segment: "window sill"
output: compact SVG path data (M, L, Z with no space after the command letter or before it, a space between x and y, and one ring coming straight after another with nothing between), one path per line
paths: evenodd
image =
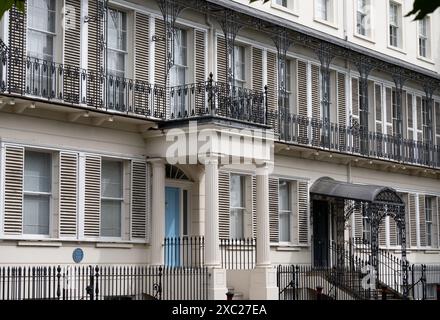
M372 37L364 36L360 34L356 33L353 34L354 37L364 41L368 42L372 44L376 44L376 40L375 42Z
M426 63L433 64L431 65L435 65L435 63L432 59L428 58L418 55L417 54L417 59Z
M99 242L95 244L96 248L113 248L126 249L130 249L134 247L134 245L129 243L111 243L103 242Z
M62 247L62 242L53 242L45 240L36 241L32 240L33 241L19 241L17 242L17 246L30 247Z
M407 55L407 54L404 50L403 48L397 47L392 46L388 44L387 47L389 49L400 53L403 54Z
M320 19L315 17L314 20L314 22L316 22L332 28L336 30L337 30L340 28L332 22L325 20Z
M276 10L280 11L293 15L297 17L299 16L298 12L293 8L287 8L277 4L273 3L271 3L271 8L272 8Z
M285 252L298 252L304 249L306 249L310 247L307 245L303 245L285 244L273 243L269 246L276 249L276 251Z

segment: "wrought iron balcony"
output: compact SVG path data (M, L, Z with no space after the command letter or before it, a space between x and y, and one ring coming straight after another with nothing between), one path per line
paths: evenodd
M274 113L269 115L270 121L279 137L280 141L295 144L319 148L326 150L374 158L393 161L404 164L410 164L436 168L440 168L440 146L427 142L416 141L397 136L362 130L361 126L343 126L319 119L311 118L289 113Z
M166 87L139 80L118 77L101 72L97 72L29 57L21 58L15 55L11 55L8 50L1 49L0 54L0 93L20 96L104 111L121 113L146 117L156 120L167 121L185 120L193 118L208 117L213 117L237 120L260 125L266 125L266 93L240 88L213 81L212 73L207 81L172 87Z

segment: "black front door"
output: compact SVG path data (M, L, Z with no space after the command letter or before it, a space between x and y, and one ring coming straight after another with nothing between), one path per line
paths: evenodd
M324 201L318 201L314 200L313 203L313 229L314 267L329 267L329 222L329 211L328 202Z

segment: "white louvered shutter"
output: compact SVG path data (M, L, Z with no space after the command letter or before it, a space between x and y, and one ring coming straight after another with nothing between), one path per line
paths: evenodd
M219 171L218 182L218 189L219 195L218 199L219 213L219 235L220 239L230 239L230 229L230 176L229 172Z
M425 206L425 196L423 195L419 195L419 220L420 240L420 245L423 247L427 245L426 232L426 225Z
M227 81L227 64L226 47L226 43L224 38L218 35L217 40L217 79L219 82L226 83Z
M309 245L309 221L308 217L309 213L309 198L308 183L299 181L297 191L298 189L298 241L300 245Z
M398 235L398 231L397 224L393 218L391 217L389 217L389 229L390 245L392 246L396 246L398 242L397 241Z
M253 236L255 239L257 232L257 188L256 177L254 176L252 176L252 228Z
M317 65L312 65L311 71L312 91L312 117L314 121L321 119L321 115L320 86L319 77L320 79L320 69ZM313 126L312 133L312 143L315 147L320 145L320 130L317 124Z
M269 216L270 238L270 242L279 242L279 180L276 178L269 178Z
M25 65L26 44L27 26L26 5L25 8L25 12L23 13L17 10L15 6L9 10L9 30L13 30L13 32L9 32L9 46L11 55L9 62L15 61L13 63L9 63L8 69L9 75L9 86L12 93L17 93L21 94L24 93L25 87L26 63Z
M298 112L299 116L306 118L308 117L308 87L307 72L308 68L306 62L298 60L297 65L298 69L297 76L298 98ZM299 135L300 143L308 144L308 138L307 126L300 125L299 130Z
M147 206L146 225L146 243L150 243L151 239L152 229L152 170L151 163L147 163L146 170L147 182L146 186L147 198Z
M261 49L253 47L252 50L252 89L253 89L257 91L263 91L263 68L262 51Z
M416 195L414 194L409 194L409 214L410 234L410 246L413 247L417 247L417 230L416 209Z
M101 199L101 158L97 156L87 155L85 159L85 202L84 225L84 235L87 237L99 237L100 233L100 221Z
M353 209L354 221L354 230L355 238L363 239L363 217L360 208L355 208Z
M383 247L386 246L386 228L385 219L383 219L380 224L379 227L379 245Z
M337 75L337 88L338 100L337 98L338 104L338 124L340 128L341 129L345 128L347 123L346 100L346 87L345 74L339 73ZM346 144L346 135L343 130L341 130L339 136L339 143L343 146L347 145Z
M166 87L167 83L166 70L166 47L164 41L155 41L155 82L158 86L162 87ZM167 107L161 99L155 99L155 116L160 117L165 117L166 113L171 111L166 109ZM160 18L155 18L155 37L165 37L165 28L163 20ZM166 99L168 99L168 95L166 95Z
M145 92L148 88L149 79L150 51L150 23L149 16L135 11L135 34L134 32L135 42L134 49L135 65L134 69L137 88L135 91L135 112L145 112L145 109L151 111L150 100L145 98Z
M147 200L148 196L147 191L147 164L144 162L132 161L132 170L131 185L132 189L131 196L131 237L137 239L146 239L147 215L147 208L148 204Z
M195 77L196 83L204 84L207 80L206 67L206 32L199 30L195 30ZM196 115L205 114L205 97L204 92L202 89L201 92L197 91L196 94Z
M5 149L5 180L4 184L5 188L4 193L4 233L8 235L22 235L22 230L23 218L22 214L23 204L23 182L24 160L24 148L8 146Z
M59 186L59 230L61 237L77 237L78 211L78 154L74 153L60 152L60 158L59 175L60 179Z
M277 57L276 53L271 52L267 51L267 88L268 86L267 99L268 110L271 114L278 112L278 87L277 64ZM270 123L273 127L275 132L278 132L278 123L277 118L273 117L269 119Z
M438 197L433 197L432 204L432 247L435 248L439 248L439 224L438 205Z
M70 11L66 15L64 21L68 26L66 24L64 31L64 42L63 40L64 48L63 50L64 54L64 68L65 66L63 84L64 100L67 102L76 103L80 102L79 90L80 82L80 73L78 72L81 61L81 0L65 0L65 9Z

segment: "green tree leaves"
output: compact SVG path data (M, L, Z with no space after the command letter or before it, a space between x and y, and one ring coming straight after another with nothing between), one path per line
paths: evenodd
M16 6L18 10L23 12L24 10L25 1L23 0L1 0L0 5L0 18L3 16L6 11L10 10L13 6L14 5Z

